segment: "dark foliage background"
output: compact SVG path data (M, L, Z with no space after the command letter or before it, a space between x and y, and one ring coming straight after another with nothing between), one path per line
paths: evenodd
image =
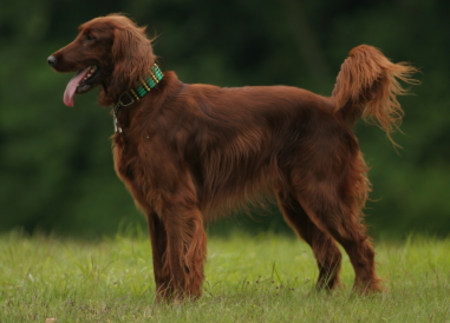
M188 83L208 83L229 86L286 84L305 88L324 95L330 94L341 63L351 48L362 43L374 45L395 61L408 61L420 68L422 85L413 88L414 95L400 99L406 114L402 129L405 134L395 134L395 140L404 147L397 154L380 129L360 123L355 130L371 169L370 174L374 187L366 213L373 232L390 236L403 236L412 230L445 237L450 232L450 59L450 2L445 0L371 0L309 1L287 0L278 1L236 0L155 0L151 1L129 0L88 1L84 0L0 0L0 232L21 226L28 231L41 230L73 235L90 236L114 233L119 226L145 222L136 210L131 198L113 172L109 137L113 131L109 111L96 106L96 92L77 97L75 108L69 109L62 104L62 94L70 76L55 74L46 64L47 56L74 39L78 25L95 17L113 12L126 12L141 25L148 25L149 36L159 35L153 46L164 70L176 70L180 79ZM237 226L282 231L286 229L280 215L259 217L260 210L255 210L256 222L240 216ZM213 231L232 226L231 221L213 225Z

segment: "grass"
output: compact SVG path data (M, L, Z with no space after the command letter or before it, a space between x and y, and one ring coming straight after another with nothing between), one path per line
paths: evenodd
M344 286L330 295L312 292L317 273L314 257L306 244L294 238L268 234L252 237L236 233L227 238L212 237L209 242L204 295L198 302L172 305L158 305L154 303L154 287L150 244L143 233L133 238L125 234L92 242L46 237L39 234L29 237L13 232L0 237L0 322L51 322L53 317L58 322L328 322L450 322L450 241L412 236L404 243L379 242L376 246L379 275L385 279L384 286L388 291L375 296L363 297L351 295L350 291L353 279L353 271L346 257L341 275Z

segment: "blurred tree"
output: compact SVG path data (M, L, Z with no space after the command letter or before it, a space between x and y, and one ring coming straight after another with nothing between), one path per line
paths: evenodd
M450 3L442 0L312 1L287 0L279 1L231 0L226 1L186 0L157 0L149 2L134 0L89 1L85 0L18 0L13 2L0 0L0 174L0 231L20 226L30 231L37 229L82 235L93 235L114 232L120 223L144 222L135 209L131 198L114 174L108 137L113 133L109 111L96 107L96 93L77 97L75 109L64 108L61 98L69 76L55 74L46 64L46 57L75 38L78 25L97 16L115 12L126 12L141 25L148 25L149 36L159 35L153 46L163 68L177 71L180 79L188 83L200 82L228 86L285 84L302 87L324 95L329 95L340 66L351 48L362 43L374 45L396 61L406 60L421 68L423 85L413 88L415 95L401 99L406 115L403 127L405 134L394 137L405 148L397 154L379 129L359 123L355 129L368 162L372 169L369 174L374 186L371 198L378 201L368 203L368 221L376 232L399 235L412 230L427 231L433 234L447 235L450 229L450 200L447 196L450 189L450 108L450 64L446 56L450 49L449 19ZM281 216L264 218L257 223L262 227L285 229ZM255 226L251 220L240 220L242 226Z

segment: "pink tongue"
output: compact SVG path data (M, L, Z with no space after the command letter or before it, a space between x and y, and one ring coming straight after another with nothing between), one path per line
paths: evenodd
M91 68L90 66L72 78L67 85L64 93L63 100L66 106L73 107L74 105L74 96L79 83L89 72Z

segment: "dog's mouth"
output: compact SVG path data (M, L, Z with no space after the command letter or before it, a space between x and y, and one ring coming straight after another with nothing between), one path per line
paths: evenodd
M73 107L74 103L74 94L83 94L89 91L97 85L100 73L100 69L95 64L79 71L69 82L66 87L64 94L63 100L66 106Z

